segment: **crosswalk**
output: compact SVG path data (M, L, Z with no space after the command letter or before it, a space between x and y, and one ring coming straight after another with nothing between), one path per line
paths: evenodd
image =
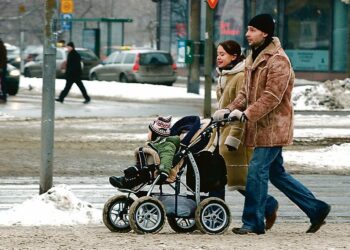
M348 176L326 175L293 175L312 191L316 197L332 205L332 210L327 221L332 222L350 222L350 179ZM92 177L54 177L53 182L54 186L61 184L67 185L77 198L90 203L97 209L102 209L106 201L111 197L117 194L122 194L109 184L107 176ZM0 177L0 212L22 203L30 198L39 194L39 178L27 177ZM274 187L270 184L269 189L269 193L275 197L279 202L279 210L278 215L279 220L288 221L308 222L308 219L299 208ZM226 192L226 201L231 210L233 220L239 221L241 216L244 202L244 197L237 192Z

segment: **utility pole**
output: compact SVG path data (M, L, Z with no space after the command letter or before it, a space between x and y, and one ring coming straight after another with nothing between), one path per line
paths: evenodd
M200 47L200 0L191 0L190 3L191 4L190 9L190 37L193 42L193 49L194 47L193 56L193 60L191 64L189 64L189 74L187 86L187 92L192 93L199 94L200 84Z
M204 65L205 69L204 73L205 77L205 84L204 107L204 117L207 118L211 117L211 95L212 79L211 70L212 72L213 52L213 31L214 15L214 11L217 4L218 0L207 0L208 4L206 6L206 20L205 43L205 56Z
M53 179L53 156L54 134L54 116L55 105L54 101L55 97L55 88L56 66L56 53L57 31L58 9L57 10L56 0L45 0L45 12L44 35L44 59L43 74L42 97L42 109L41 132L41 160L40 183L40 188L39 193L41 194L47 192L52 187Z

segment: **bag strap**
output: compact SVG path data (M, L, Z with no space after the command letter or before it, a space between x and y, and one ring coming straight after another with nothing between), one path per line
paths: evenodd
M145 167L146 165L146 159L145 155L143 151L143 147L140 147L138 150L138 155L141 168Z
M220 154L219 151L220 135L220 127L222 127L218 124L216 131L217 135L217 142L215 148L213 152L215 154Z

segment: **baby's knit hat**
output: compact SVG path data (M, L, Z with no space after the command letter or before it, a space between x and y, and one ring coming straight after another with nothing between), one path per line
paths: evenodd
M163 117L159 116L154 121L150 123L149 127L151 131L163 137L166 137L170 135L170 131L172 116Z

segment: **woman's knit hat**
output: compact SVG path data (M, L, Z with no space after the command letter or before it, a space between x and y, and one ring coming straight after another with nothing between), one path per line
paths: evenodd
M159 116L154 121L150 123L149 127L151 131L163 137L166 137L170 135L170 131L171 125L172 116L163 117Z
M268 34L268 36L272 37L274 33L275 23L273 17L269 14L261 14L254 17L249 21L248 26L251 26L256 28L263 32Z

